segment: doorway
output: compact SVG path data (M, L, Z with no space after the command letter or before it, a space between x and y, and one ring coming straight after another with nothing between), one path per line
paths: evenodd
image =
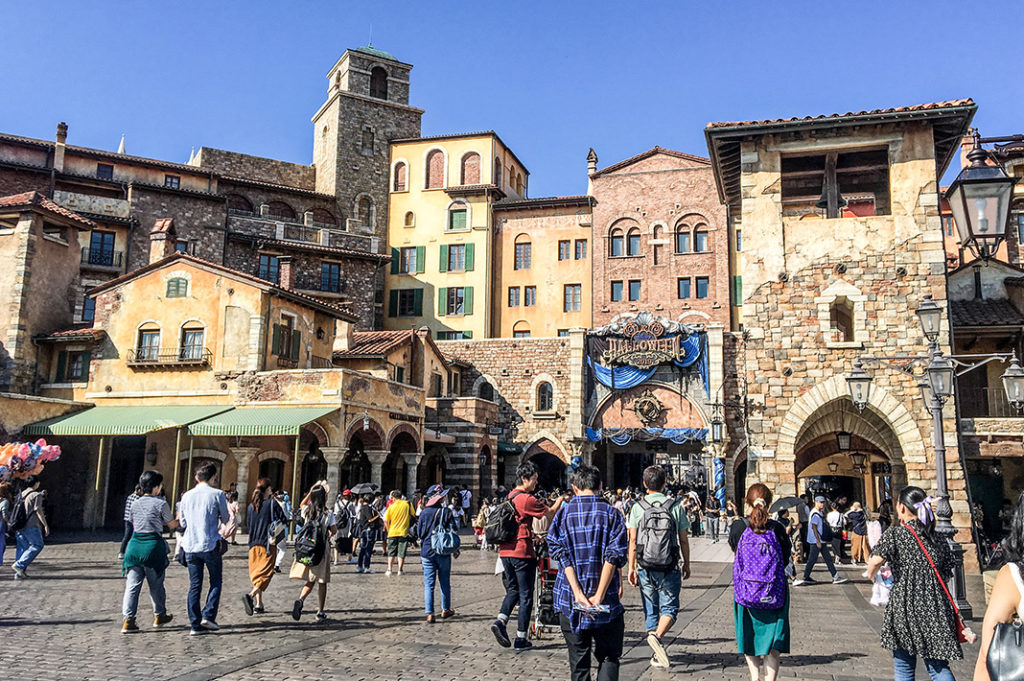
M122 436L113 438L111 446L104 521L104 529L123 530L124 509L127 498L134 490L143 471L146 442L146 436Z

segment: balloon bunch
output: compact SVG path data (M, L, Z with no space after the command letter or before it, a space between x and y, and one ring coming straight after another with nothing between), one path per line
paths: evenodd
M58 460L61 454L61 448L56 445L48 445L44 439L40 439L33 443L10 443L0 446L0 481L8 481L14 478L23 479L31 475L37 475L42 472L45 463Z

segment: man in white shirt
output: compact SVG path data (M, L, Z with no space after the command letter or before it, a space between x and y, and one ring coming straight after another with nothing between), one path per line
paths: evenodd
M198 467L195 473L196 486L184 494L179 505L179 523L185 530L180 542L189 573L188 611L191 627L190 635L197 635L220 629L216 621L222 583L222 557L218 547L220 536L218 530L220 523L229 521L230 516L225 493L216 487L217 471L214 463L206 463ZM209 573L210 586L205 606L200 612L200 599L202 590L204 566Z

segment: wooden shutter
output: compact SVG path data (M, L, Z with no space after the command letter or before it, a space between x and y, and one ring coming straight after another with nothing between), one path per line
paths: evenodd
M391 248L391 265L390 274L398 274L400 265L400 251L396 248Z
M464 308L463 313L466 315L471 315L473 312L473 287L464 287Z
M464 339L471 339L472 337L472 331L464 331L463 334Z
M439 272L448 272L448 257L449 249L448 245L442 244L440 247L440 263Z
M423 312L423 289L419 288L413 290L413 312L414 316L422 316Z
M466 228L467 224L467 211L463 209L451 210L449 216L449 230L462 230Z
M389 301L388 316L393 318L398 316L398 302L399 290L391 290L389 293Z
M291 346L290 359L297 360L298 361L301 347L301 331L293 329L291 333Z
M437 310L438 316L445 316L447 313L447 288L437 288Z
M57 359L57 368L55 378L55 382L63 382L67 360L67 351L59 351Z
M465 271L473 271L474 267L474 243L468 243L465 247Z
M423 273L425 268L425 246L416 246L416 262L415 273Z
M734 275L733 280L733 286L734 288L733 297L734 295L733 304L737 306L742 304L742 295L743 291L742 286L742 275Z
M280 324L273 324L272 341L272 347L271 354L278 355L282 355L282 328Z
M91 352L89 349L82 352L82 374L74 378L83 381L87 381L90 372Z

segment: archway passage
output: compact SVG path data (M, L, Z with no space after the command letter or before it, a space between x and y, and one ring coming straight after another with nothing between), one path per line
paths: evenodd
M370 481L372 470L371 462L365 453L364 443L360 435L355 435L350 438L349 448L341 465L339 484L342 489L349 488L357 484Z
M538 469L538 490L549 492L565 488L567 484L567 463L560 457L560 452L555 444L549 440L542 439L529 447L523 457L523 461L532 461Z
M316 482L326 479L327 475L327 463L320 450L319 445L315 437L308 444L301 466L300 473L301 481L299 490L299 494L303 496Z
M417 444L415 438L406 432L399 432L393 438L389 453L383 464L381 473L382 477L381 488L385 493L395 490L405 493L409 474L405 460L402 456L403 453L411 453L417 451Z
M259 478L266 478L270 480L271 486L275 491L283 488L285 464L282 460L275 458L268 458L259 462Z
M444 484L447 466L447 452L443 446L435 445L430 447L421 461L417 473L417 488L425 490L434 484Z

